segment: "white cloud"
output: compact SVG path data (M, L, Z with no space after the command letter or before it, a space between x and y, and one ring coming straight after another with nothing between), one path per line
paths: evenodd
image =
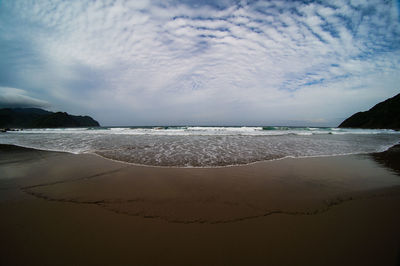
M46 91L49 100L90 109L101 114L101 108L115 113L114 118L129 123L155 119L169 123L180 120L204 123L217 117L223 121L235 121L236 117L242 117L239 122L254 121L288 120L292 119L322 121L321 117L344 117L355 108L342 105L355 101L351 97L358 99L361 107L396 93L398 81L399 61L400 26L393 4L380 1L334 1L324 5L317 3L306 4L293 1L257 1L251 4L219 2L225 8L170 1L121 1L112 4L105 1L48 2L38 1L26 4L7 2L5 8L13 17L6 28L0 28L7 38L27 39L41 60L29 68L12 58L7 59L18 68L20 79L31 87ZM344 106L339 110L332 110L331 104ZM128 114L121 118L121 110Z

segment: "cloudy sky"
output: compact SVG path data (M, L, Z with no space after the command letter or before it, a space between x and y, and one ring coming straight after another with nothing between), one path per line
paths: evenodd
M399 1L372 0L294 1L177 0L55 1L1 0L0 5L0 107L19 106L33 106L55 111L60 110L75 114L89 114L104 125L204 124L245 125L269 124L310 125L335 125L356 111L369 109L374 104L400 92L400 32Z

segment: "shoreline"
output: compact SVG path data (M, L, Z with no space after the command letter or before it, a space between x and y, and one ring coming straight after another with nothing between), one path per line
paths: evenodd
M3 247L0 251L0 265L69 265L73 264L96 265L210 265L397 265L400 261L400 228L400 176L389 166L398 164L399 145L379 154L350 155L329 157L301 158L259 162L255 164L218 168L168 168L135 166L113 161L89 154L75 154L43 151L13 146L0 145L0 212L2 216L0 223Z
M400 154L400 143L396 143L391 146L389 146L384 150L376 152L350 153L341 154L323 155L297 156L285 156L280 158L268 159L246 163L241 164L237 164L216 166L176 166L156 165L152 165L140 164L126 161L122 161L106 157L96 153L97 152L90 152L76 153L65 151L40 149L32 147L16 145L17 144L0 144L0 149L6 149L5 147L9 146L13 146L17 148L28 149L45 152L62 153L78 155L88 154L93 156L97 156L103 159L123 164L140 167L169 168L174 168L178 169L182 168L187 169L206 169L225 168L247 166L257 164L289 159L296 159L319 158L325 158L341 156L346 156L369 155L374 156L377 158L382 158L382 159L392 157L393 154ZM390 151L391 156L383 155ZM396 158L396 164L398 160L400 165L400 159ZM395 149L395 152L392 151ZM379 155L382 154L382 156Z
M88 153L82 154L74 154L66 152L57 152L23 147L15 145L8 145L0 144L0 152L6 153L11 152L18 155L27 153L40 154L41 160L56 157L72 157L75 161L81 158L92 163L106 166L105 171L86 176L76 177L70 174L55 181L47 181L49 177L45 178L46 182L27 186L23 185L18 188L24 192L39 199L43 199L48 201L92 204L102 207L108 203L114 204L115 200L108 201L103 199L87 200L78 200L53 197L32 191L36 188L66 184L100 177L113 178L113 174L123 171L124 178L138 171L160 178L166 171L177 175L176 179L181 179L188 175L198 178L205 177L211 174L214 176L218 175L227 176L236 170L236 179L243 177L258 179L271 185L270 179L266 181L264 177L253 173L249 175L249 171L263 171L268 172L273 169L275 175L279 175L283 168L288 166L298 168L307 162L316 161L316 163L311 163L312 168L324 161L331 163L336 160L335 164L339 165L345 161L351 160L360 161L368 161L370 157L382 168L399 175L400 155L400 144L395 145L383 152L376 153L299 157L285 157L280 159L260 161L247 164L216 167L187 167L139 165L107 158L97 154ZM344 202L365 198L384 196L386 191L400 191L400 179L391 178L385 185L381 180L368 180L372 183L368 185L357 180L350 181L346 187L342 184L330 184L332 191L324 192L322 204L310 209L290 210L272 208L257 214L238 218L208 222L199 218L199 223L223 223L240 220L254 219L274 214L301 215L319 214L328 211L333 207ZM23 160L6 161L6 164L16 164L34 161L34 157ZM188 221L173 220L156 215L155 217L142 215L146 218L160 218L170 222L185 223ZM313 177L312 181L321 186L327 186L326 182L332 182L330 177L325 180L317 180ZM143 199L129 199L127 200L117 200L117 203L141 201ZM310 182L307 177L295 182ZM274 177L273 183L283 177ZM313 171L319 171L307 169L308 176ZM44 162L44 169L48 168L48 164ZM338 171L334 175L343 174ZM298 175L290 171L290 175ZM129 180L123 180L129 185ZM278 182L287 182L282 179Z

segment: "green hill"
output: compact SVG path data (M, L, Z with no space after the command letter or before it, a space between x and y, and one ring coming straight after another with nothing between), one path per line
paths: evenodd
M100 124L92 118L88 116L76 116L68 114L64 112L51 112L37 108L5 108L0 110L0 128L46 128L69 127L96 127Z

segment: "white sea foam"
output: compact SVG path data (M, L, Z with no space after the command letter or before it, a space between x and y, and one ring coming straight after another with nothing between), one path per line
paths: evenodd
M77 153L95 153L111 159L146 165L196 167L214 166L221 166L252 163L257 161L277 159L287 157L324 156L343 154L364 153L381 151L399 142L400 132L389 130L375 130L307 127L298 128L288 127L216 127L189 126L185 127L112 127L90 128L38 129L33 129L4 133L0 135L0 144L12 144L39 149Z
M344 135L349 134L400 134L398 131L381 129L353 129L331 128L316 128L300 127L296 128L286 127L209 127L189 126L187 127L158 127L132 128L128 127L90 128L66 128L48 129L26 129L22 131L11 132L11 133L22 134L27 134L32 133L36 134L45 133L49 133L53 134L58 133L93 134L114 134L137 135L251 135L255 136L292 135L330 134L340 134Z

